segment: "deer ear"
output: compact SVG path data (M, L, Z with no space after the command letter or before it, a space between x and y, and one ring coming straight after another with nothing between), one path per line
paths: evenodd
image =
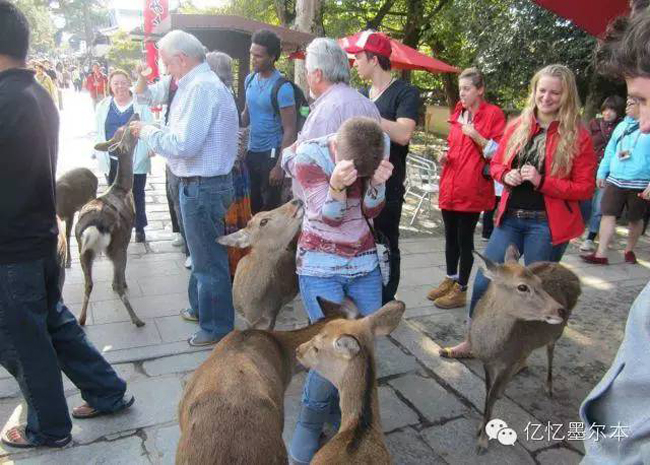
M385 305L373 314L366 317L369 321L371 325L371 330L375 336L384 336L390 334L398 325L405 310L405 305L402 301L393 300Z
M345 358L350 359L357 355L361 349L360 345L356 338L350 335L345 334L340 336L333 341L334 350Z
M105 142L95 144L94 148L95 150L100 151L107 152L109 148L113 143L113 141L112 139Z
M245 228L234 233L224 236L217 238L216 242L220 244L225 246L243 249L249 247L251 244L251 239L250 235Z
M498 271L498 265L489 259L478 252L474 250L474 254L481 258L484 264L480 267L484 275L487 279L492 280L496 278Z
M323 313L326 317L335 316L344 317L347 319L354 319L358 317L359 311L357 307L350 298L346 297L342 303L335 303L318 296L317 301Z
M518 262L520 255L518 248L514 244L510 244L507 249L505 255L505 262L508 263L514 262Z

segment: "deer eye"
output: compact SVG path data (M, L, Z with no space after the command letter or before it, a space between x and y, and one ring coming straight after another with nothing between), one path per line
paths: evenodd
M263 219L262 221L261 219L260 226L263 227L267 224L269 220L267 219Z
M523 284L519 284L517 287L518 291L523 292L529 292L529 287L527 285Z
M316 355L319 351L319 350L316 346L312 346L312 348L315 354L316 352Z

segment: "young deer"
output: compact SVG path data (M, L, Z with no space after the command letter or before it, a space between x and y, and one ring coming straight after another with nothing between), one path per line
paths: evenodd
M209 357L196 371L186 386L179 408L179 422L181 433L176 456L176 465L209 464L213 465L250 464L286 464L288 459L282 436L284 421L284 394L291 379L296 362L296 348L313 337L332 319L341 317L346 309L321 303L326 318L304 328L292 331L268 331L251 329L231 332L217 344Z
M104 194L86 204L80 212L75 232L79 248L80 259L85 281L85 292L81 315L79 319L80 325L85 325L87 309L93 286L92 275L92 265L95 257L103 251L112 263L114 268L113 289L119 296L127 310L133 323L139 327L145 325L136 315L125 293L127 286L125 276L127 257L127 248L130 240L135 214L132 192L133 178L133 153L138 141L128 129L128 124L118 129L111 140L96 145L94 149L102 151L112 151L118 156L118 172L114 182ZM140 119L136 113L130 121Z
M246 227L234 233L216 239L220 244L232 247L243 248L251 247L250 253L240 260L235 275L233 285L233 303L236 310L243 316L250 328L270 330L274 328L277 316L282 308L294 299L298 291L298 281L296 273L296 248L304 211L302 201L293 200L274 210L258 213L251 219Z
M67 260L65 264L65 268L70 268L71 264L70 243L70 239L75 213L81 209L85 204L95 198L97 194L98 181L96 176L87 168L77 168L67 172L58 179L56 185L56 209L57 215L66 223L65 235L67 251Z
M483 419L479 433L477 450L480 454L487 449L488 439L485 427L490 420L494 403L503 393L508 382L525 364L527 358L533 350L546 345L548 359L547 386L548 395L552 397L552 363L555 344L561 335L581 292L580 282L577 276L561 264L548 262L538 262L525 267L518 263L519 253L514 244L507 248L504 265L498 265L477 253L485 263L485 275L491 282L486 292L477 304L471 324L469 338L474 356L483 362L485 374L486 396Z
M389 335L397 326L405 310L405 304L398 301L392 301L373 314L355 321L337 320L328 322L318 335L299 347L297 351L298 360L306 367L315 370L334 384L339 391L342 416L340 429L334 437L316 453L311 462L312 465L347 464L365 464L382 465L391 463L390 455L384 441L384 437L380 421L374 353L374 336Z

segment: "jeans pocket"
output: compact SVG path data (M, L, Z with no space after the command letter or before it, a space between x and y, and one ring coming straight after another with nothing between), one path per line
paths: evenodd
M189 200L195 200L199 198L200 187L198 183L196 182L185 183L181 182L180 187L181 195Z
M39 302L46 299L47 295L46 283L45 278L44 261L42 259L34 261L8 265L7 270L7 287L10 291L13 301L17 303L22 302Z

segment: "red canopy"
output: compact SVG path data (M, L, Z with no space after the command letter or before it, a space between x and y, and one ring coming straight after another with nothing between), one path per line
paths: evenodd
M605 31L608 24L614 19L619 16L627 15L629 12L629 0L534 0L534 2L547 9L563 17L572 21L575 25L594 36L601 36Z
M396 40L389 38L391 43L392 51L390 58L392 67L396 69L402 69L423 70L432 73L460 73L459 69L422 53ZM344 49L351 43L355 43L360 33L337 40ZM304 52L296 52L290 55L291 58L304 58Z

